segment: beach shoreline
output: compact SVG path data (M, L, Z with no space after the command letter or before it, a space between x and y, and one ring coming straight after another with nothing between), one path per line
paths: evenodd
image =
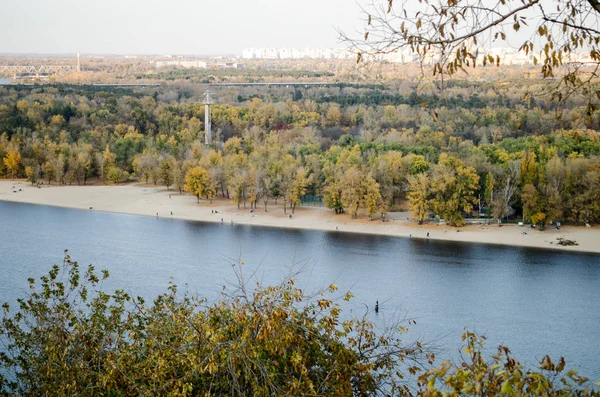
M262 205L252 212L247 208L238 208L233 202L223 199L215 200L212 204L202 200L199 205L195 197L162 187L140 183L112 186L75 186L43 185L39 188L23 180L1 180L0 185L0 201L55 206L69 208L196 221L230 224L239 224L294 229L331 231L410 238L548 249L566 252L600 253L600 227L596 226L591 228L570 226L565 226L558 230L550 226L544 232L515 225L470 225L460 228L430 224L419 225L414 221L407 220L408 213L390 213L389 222L371 221L365 216L353 220L347 213L338 215L323 207L297 207L294 215L290 218L290 209L285 215L281 203L270 202L266 214ZM557 246L557 237L577 241L578 246Z

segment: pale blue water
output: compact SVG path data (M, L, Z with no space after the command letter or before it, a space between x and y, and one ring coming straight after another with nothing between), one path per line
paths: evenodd
M381 307L380 315L370 314L372 320L383 327L399 313L405 313L418 320L410 335L426 341L436 340L443 351L440 356L455 357L464 327L486 334L490 351L501 343L509 346L517 358L528 365L533 365L547 353L556 358L564 354L569 367L581 370L584 375L600 381L600 256L543 250L327 232L225 225L0 202L0 301L13 301L26 292L27 277L44 275L53 263L61 263L64 249L68 248L73 258L83 264L92 263L99 269L108 268L112 276L106 288L124 288L133 294L149 297L165 291L170 276L181 286L212 299L218 297L223 285L234 281L230 258L243 257L246 274L254 273L266 284L279 282L293 261L305 270L299 277L299 285L307 291L335 283L343 290L352 290L356 297L347 309L361 315L366 305L372 307L377 299Z

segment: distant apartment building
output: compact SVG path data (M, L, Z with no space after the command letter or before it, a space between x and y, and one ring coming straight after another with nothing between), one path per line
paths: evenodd
M205 61L197 60L182 60L173 60L157 61L153 62L155 68L157 68L169 66L173 66L185 68L208 69L206 68L227 69L241 69L245 66L241 63L229 62L223 62L209 63Z
M344 49L324 48L323 49L311 48L297 49L299 48L263 48L247 48L242 51L242 58L245 59L354 59L355 55L349 51Z
M348 49L334 48L306 48L302 49L292 48L245 48L242 52L242 59L306 59L339 60L355 60L357 55ZM484 57L491 56L495 59L499 56L501 65L516 66L533 65L533 54L527 54L514 48L487 48L470 45L469 50L477 54L477 64L482 66ZM381 54L374 57L378 61L403 64L420 63L431 65L440 61L441 54L431 49L424 57L414 53L408 48L403 48L386 54ZM575 53L564 55L565 62L578 62L583 63L592 62L589 52L582 51Z
M154 62L155 67L172 66L177 66L185 68L207 68L208 66L207 62L198 60L169 60L167 61L158 61Z

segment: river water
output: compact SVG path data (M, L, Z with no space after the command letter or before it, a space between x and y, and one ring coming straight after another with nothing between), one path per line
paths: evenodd
M437 356L456 358L462 332L467 328L486 335L489 352L499 344L506 344L521 362L532 368L546 353L557 359L562 355L567 359L567 366L600 381L600 255L566 253L547 250L327 232L216 224L12 203L0 202L0 302L13 302L27 291L27 278L44 275L54 263L62 263L63 249L69 249L72 258L83 264L93 263L97 269L107 268L112 276L104 289L123 288L133 294L149 298L165 291L170 277L179 285L210 299L217 299L223 286L235 282L231 260L240 257L245 261L244 272L267 284L276 283L289 273L291 264L300 271L298 285L305 290L315 290L335 282L342 291L351 290L355 297L345 309L353 314L361 315L378 300L380 304L379 315L370 310L369 318L382 328L404 315L417 320L408 337L435 343L441 351Z

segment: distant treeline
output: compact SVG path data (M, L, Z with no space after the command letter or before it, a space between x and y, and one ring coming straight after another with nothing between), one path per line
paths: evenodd
M216 142L203 146L204 106L200 101L202 91L193 85L168 86L128 89L74 86L0 87L0 175L63 183L84 183L94 177L110 184L134 178L186 190L199 198L229 197L240 205L265 206L274 200L293 211L304 194L324 196L327 207L356 216L363 210L372 218L377 214L384 218L388 211L405 200L419 220L435 215L459 226L474 211L499 218L517 215L542 227L551 221L596 222L600 217L600 138L597 112L588 117L585 106L575 106L563 112L561 118L541 107L517 104L514 93L500 95L481 87L480 99L458 100L467 88L453 88L454 106L424 106L422 94L398 95L409 102L397 105L346 105L309 98L316 92L327 94L342 90L350 97L365 95L370 89L351 87L323 87L305 91L304 99L272 101L286 89L234 89L231 103L214 104L211 110ZM257 95L247 102L236 103L234 95L244 94ZM486 107L467 107L485 100Z

